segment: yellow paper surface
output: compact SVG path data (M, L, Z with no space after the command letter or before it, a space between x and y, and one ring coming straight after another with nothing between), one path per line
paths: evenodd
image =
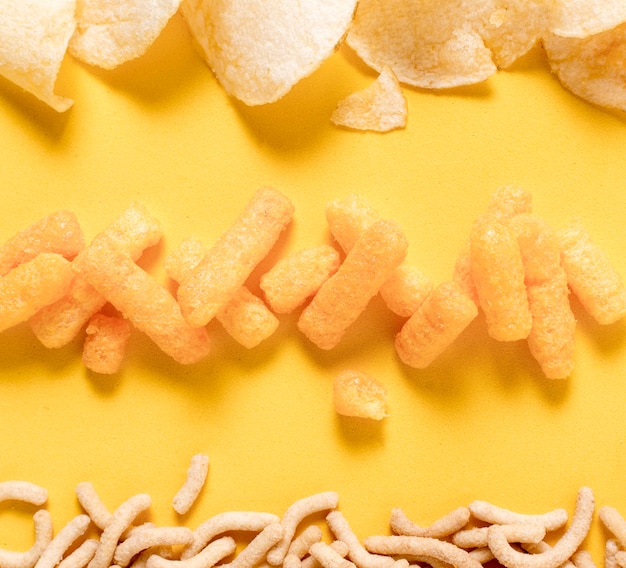
M297 313L281 317L277 334L252 351L237 345L215 321L210 325L214 348L209 359L187 368L173 362L140 332L133 333L123 370L112 378L87 372L80 361L81 339L58 351L44 349L24 324L0 335L0 480L25 479L46 487L56 530L80 510L73 491L80 481L92 481L110 510L139 491L152 495L151 521L195 526L212 515L227 510L262 510L280 515L293 501L319 491L338 491L341 509L359 537L387 533L391 507L401 507L416 523L426 525L458 506L480 498L522 512L537 513L563 506L572 512L577 489L586 484L594 490L598 505L609 504L625 512L626 322L600 327L572 300L577 320L576 372L566 381L545 380L524 343L500 344L487 336L482 315L428 370L411 370L399 362L392 341L402 322L376 298L334 351L321 352L296 330ZM375 77L344 47L280 101L266 107L246 107L226 95L195 51L181 18L176 15L146 56L107 73L66 60L56 91L75 100L72 110L60 116L4 80L0 85L0 237L2 241L57 208L74 210L89 241L134 200L141 201L163 224L165 239L143 257L140 264L168 286L161 260L189 234L210 245L230 225L258 186L273 185L291 198L296 209L293 223L249 283L254 290L260 273L286 252L331 241L323 212L328 201L355 192L369 198L382 216L399 221L410 242L408 259L438 282L448 279L473 222L498 186L515 183L532 191L535 213L557 227L578 216L625 276L626 128L623 117L592 107L561 88L538 49L483 84L436 93L405 88L410 116L406 129L382 135L346 131L328 121L338 99L370 83ZM332 378L344 368L360 369L386 384L390 416L378 424L336 416L332 404ZM190 457L202 451L212 458L208 483L192 511L179 519L170 502L182 483ZM0 546L26 548L32 541L31 512L0 505ZM601 562L604 535L596 520L587 546Z

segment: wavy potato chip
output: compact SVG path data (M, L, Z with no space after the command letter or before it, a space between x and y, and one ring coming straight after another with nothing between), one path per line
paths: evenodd
M112 69L125 62L143 55L156 39L170 19L177 12L181 0L78 0L76 6L77 27L69 45L70 54L86 63L107 69Z
M24 1L0 0L0 74L37 97L58 112L64 112L72 106L73 100L55 94L54 89L59 71L67 50L68 44L76 26L74 15L76 0L32 0Z
M542 39L551 69L565 88L585 101L604 107L619 110L626 110L626 22L609 30L583 38L573 38L561 37L554 34L548 34Z
M259 105L273 102L281 98L299 81L310 74L333 53L345 35L352 20L357 0L308 0L297 2L286 0L275 0L271 2L260 0L182 0L181 12L207 63L227 92L248 105Z
M390 67L385 66L375 81L363 90L355 92L340 100L331 116L331 120L334 124L354 129L384 132L406 126L408 110L406 98L402 92L399 82Z
M626 3L622 0L554 0L551 13L550 32L558 36L582 38L609 30L626 21Z

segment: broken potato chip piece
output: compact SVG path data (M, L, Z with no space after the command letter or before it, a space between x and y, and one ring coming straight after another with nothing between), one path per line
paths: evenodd
M402 92L399 82L390 67L385 66L376 80L363 90L355 92L338 102L337 106L331 117L331 121L337 125L359 130L365 130L383 132L406 127L408 110L406 98Z
M106 69L112 69L125 62L143 55L156 39L170 19L177 12L181 0L78 0L76 6L76 30L69 43L69 51L77 60Z
M56 80L66 53L69 41L75 30L76 24L74 16L76 0L34 0L17 2L8 0L0 0L0 74L6 78L37 97L58 112L63 112L69 109L73 103L71 99L57 95L54 91Z
M251 0L247 2L220 0L182 0L181 12L206 61L227 93L249 105L259 105L274 102L286 94L295 84L318 68L334 51L346 33L353 17L357 0L310 0L306 2Z
M336 413L346 416L380 420L388 416L387 409L387 390L381 382L363 372L352 370L345 370L336 376L333 382L333 399Z
M561 37L578 38L583 38L609 30L626 21L626 4L621 0L604 0L600 1L578 0L554 0L550 16L550 32Z

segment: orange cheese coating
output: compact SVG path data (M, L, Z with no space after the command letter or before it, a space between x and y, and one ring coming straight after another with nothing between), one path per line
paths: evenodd
M401 360L406 364L414 368L426 368L444 351L446 350L479 313L475 304L458 284L453 281L447 281L438 285L419 308L405 323L395 338L395 348Z
M340 256L336 249L328 245L322 245L312 248L299 250L282 258L266 273L261 277L259 285L273 311L277 313L290 313L301 305L310 297L314 295L322 284L338 270L341 261Z
M286 196L271 188L263 187L256 192L239 217L208 251L190 274L181 281L178 291L178 299L185 317L192 326L202 326L208 323L245 282L255 267L264 259L292 218L294 210L293 204Z
M532 324L526 291L524 267L518 242L511 229L502 223L486 218L478 220L473 226L470 237L471 273L481 307L484 313L489 335L497 340L512 341L527 338Z
M298 321L298 327L314 344L323 349L331 349L339 343L348 328L364 310L369 302L377 293L396 267L402 263L407 253L408 244L402 229L394 221L382 220L374 223L361 234L336 273L323 284L307 307L303 310Z
M569 286L586 310L598 323L606 325L617 321L626 315L626 289L623 281L605 252L598 244L594 242L586 228L577 220L557 232L561 249L561 260L567 276Z
M73 262L74 270L85 279L138 329L147 335L167 354L179 363L190 364L199 361L209 353L209 338L205 328L193 328L184 319L175 298L149 274L137 265L129 255L106 239L95 239Z
M335 409L338 414L346 416L380 420L387 416L387 390L382 383L369 375L359 371L348 369L338 374L333 381L333 401Z
M26 321L46 305L56 301L67 293L73 277L71 263L60 254L44 252L39 254L32 259L17 266L0 278L0 332Z
M13 268L32 259L40 253L45 252L57 253L68 259L74 258L85 245L84 236L75 214L66 210L59 210L48 215L19 232L5 242L0 248L0 276L6 274Z
M411 316L419 307L433 290L433 284L432 279L424 274L421 270L414 266L403 263L394 270L389 279L380 287L380 294L384 301L391 311L400 316L405 317Z
M86 335L83 348L82 360L86 367L92 371L101 374L113 374L119 371L124 359L127 345L131 332L131 325L122 318L97 313L89 320L86 330Z

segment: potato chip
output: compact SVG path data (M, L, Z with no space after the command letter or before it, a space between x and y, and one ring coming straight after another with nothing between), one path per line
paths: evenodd
M337 413L346 416L381 420L387 416L387 392L385 386L378 380L362 372L347 369L343 371L336 376L333 382L333 396L334 406Z
M561 37L554 34L548 34L542 39L551 69L564 87L582 99L602 107L624 111L626 106L626 22L606 31L582 38Z
M626 21L626 4L621 0L603 0L599 1L579 0L554 0L551 7L550 32L558 36L576 38L583 38L609 30Z
M143 55L159 35L172 16L177 12L181 0L77 0L76 9L77 28L69 43L69 51L76 58L86 63L107 69L112 69L125 62Z
M54 88L59 71L67 50L68 44L76 26L74 15L76 0L36 0L24 1L0 0L0 74L32 94L59 112L64 112L72 106L73 100L54 94Z
M281 98L299 81L313 72L332 54L348 30L356 5L356 0L319 0L304 2L294 2L287 0L275 0L270 3L263 0L182 0L181 12L206 61L227 93L249 105L259 105L273 102Z
M337 125L359 130L366 130L382 132L405 127L407 122L408 107L406 98L395 75L389 66L385 66L375 81L363 90L355 92L339 101L336 108L331 116L331 121Z

